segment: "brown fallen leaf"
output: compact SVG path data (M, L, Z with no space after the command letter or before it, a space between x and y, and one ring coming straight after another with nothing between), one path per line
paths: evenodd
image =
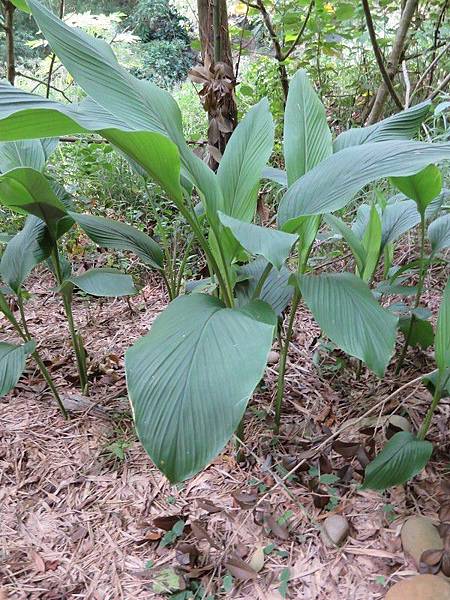
M32 550L30 554L31 558L32 564L33 565L35 570L39 573L45 573L46 571L45 562L41 555L36 551Z
M256 503L259 497L255 494L241 493L237 492L232 494L232 496L236 504L241 508L247 510L253 508Z
M283 525L279 524L276 518L273 514L265 515L264 522L266 527L277 537L283 540L288 540L290 536L287 528Z
M180 514L170 515L157 517L153 519L153 523L156 528L162 529L166 531L170 531L173 527L179 520L183 520Z
M258 576L257 572L247 563L240 559L236 557L229 560L225 563L225 566L232 575L237 579L241 581L255 580Z
M211 514L217 513L222 511L223 509L222 508L217 506L211 502L207 500L203 499L197 499L197 507Z
M213 539L209 534L206 529L201 526L198 520L191 523L191 529L192 533L199 541L204 540L208 541L211 546L217 549L220 549L220 547Z

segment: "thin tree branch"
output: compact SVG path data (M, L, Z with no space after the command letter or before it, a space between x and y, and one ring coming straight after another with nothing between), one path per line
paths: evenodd
M311 0L308 9L305 19L301 28L298 34L293 42L287 52L285 52L283 56L283 60L286 60L291 54L300 41L303 35L310 17L313 8L315 4L315 0Z
M429 100L433 100L441 91L443 91L450 82L450 73L447 74L447 75L438 87L428 98Z
M48 83L48 82L37 78L33 76L28 75L21 72L16 72L16 76L25 78L26 79L33 81L41 85L43 85L47 87ZM71 99L65 94L64 90L63 90L52 85L50 85L50 88L56 91L61 94L64 98L70 102L71 102Z
M403 105L394 88L390 77L386 69L384 62L377 40L368 0L362 0L363 7L371 41L376 60L381 74L385 84L391 96L396 104L402 111Z
M411 100L418 90L420 86L425 79L428 74L435 66L439 61L446 53L450 47L450 42L445 45L443 50L439 53L425 70L419 79L414 88L411 94Z
M56 54L54 52L51 57L51 59L47 78L46 91L46 98L49 98L50 94L50 90L53 86L51 84L52 76L55 62L56 58ZM59 18L62 19L64 15L64 4L65 0L60 0L59 11Z

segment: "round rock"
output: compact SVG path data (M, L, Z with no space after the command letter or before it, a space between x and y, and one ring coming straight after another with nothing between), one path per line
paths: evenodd
M268 361L267 359L268 364L274 364L278 363L280 356L279 352L272 350L271 352L270 350L268 357Z
M322 531L322 538L326 546L333 547L340 545L344 542L349 532L349 524L346 518L340 515L333 515L326 518L323 524Z
M401 540L403 549L405 553L412 557L417 567L419 567L421 554L426 550L443 548L443 542L437 529L429 518L418 516L412 516L404 524L401 531Z
M396 583L387 593L385 600L450 600L450 585L442 578L435 575L418 575Z

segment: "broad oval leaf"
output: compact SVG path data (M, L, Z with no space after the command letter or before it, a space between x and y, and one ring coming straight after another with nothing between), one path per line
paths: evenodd
M374 298L368 286L358 277L349 273L340 273L315 276L296 276L304 299L324 333L340 348L347 353L364 361L371 370L382 377L393 353L396 335L397 318L379 305Z
M417 210L415 202L411 200L408 200L386 205L382 215L382 235L381 246L383 249L386 245L395 241L402 235L415 226L420 222L420 215Z
M284 153L288 182L290 186L300 177L333 153L331 132L328 125L324 106L312 86L307 73L302 69L297 72L290 83L284 118Z
M436 328L435 341L435 358L439 370L442 374L450 365L450 279L448 279L441 302Z
M22 140L11 142L0 143L0 173L4 173L10 170L20 167L29 167L39 171L43 171L48 158L54 150L58 143L58 139L49 139L47 140Z
M284 187L288 187L287 173L283 170L278 168L271 167L267 167L263 169L262 178L270 180Z
M224 214L219 211L219 219L224 226L231 230L233 235L243 248L253 255L263 256L279 271L287 259L290 253L292 246L296 243L298 236L270 228L244 222Z
M429 225L427 233L430 241L433 255L440 251L450 247L450 214L445 214L434 221Z
M219 165L217 176L223 195L223 212L242 221L250 222L253 218L255 213L258 189L258 184L262 176L263 170L271 154L274 140L274 126L267 99L263 99L249 111L232 134Z
M72 276L66 280L71 282L74 285L86 293L94 296L111 297L116 297L133 295L137 293L132 277L115 269L107 268L93 268L80 275Z
M31 214L41 219L47 226L51 234L55 237L58 235L58 221L68 216L65 205L60 201L53 191L48 181L43 174L31 168L24 167L12 170L0 176L0 204L22 214Z
M89 237L93 241L100 246L116 250L126 250L134 252L145 264L149 265L158 270L163 269L163 253L161 248L151 237L131 225L103 217L71 212L69 214L73 219Z
M442 175L439 169L434 164L430 164L416 174L402 177L392 177L390 181L405 195L416 202L420 214L424 215L429 204L441 193L442 187Z
M35 351L35 342L28 342L20 346L4 342L0 342L0 397L2 397L14 388L21 376L25 367L26 359L28 355Z
M418 440L411 432L402 431L395 434L387 443L383 449L369 465L365 468L365 476L363 487L375 490L384 490L395 485L401 485L422 471L430 458L433 450L431 442Z
M158 468L173 482L182 481L197 473L221 451L236 429L245 411L248 401L263 373L271 346L274 326L250 317L247 306L246 314L237 309L228 309L216 298L200 294L178 297L156 319L149 334L137 341L126 353L126 371L128 388L138 435L144 447Z
M407 140L412 138L418 131L422 122L424 121L430 111L431 101L426 101L402 111L368 127L358 128L353 128L340 134L334 142L334 152L340 151L347 147L369 143L393 140Z
M271 270L262 288L260 295L260 299L271 306L277 316L281 315L290 302L294 292L294 287L288 282L292 273L286 266L283 266L280 271ZM238 271L238 276L240 280L235 287L236 300L238 305L242 307L246 305L251 301L257 285L268 263L264 258L260 257L253 261L240 267Z
M312 215L332 212L344 207L363 186L382 178L394 176L412 175L431 163L450 159L450 143L440 144L431 144L409 141L370 143L355 147L350 147L332 155L295 182L287 191L280 204L278 219L281 225L305 215Z
M0 274L2 279L14 292L18 293L23 283L34 267L41 262L49 257L52 246L52 242L46 224L40 219L33 215L29 215L26 220L23 228L20 232L16 234L8 244L1 258L0 265Z

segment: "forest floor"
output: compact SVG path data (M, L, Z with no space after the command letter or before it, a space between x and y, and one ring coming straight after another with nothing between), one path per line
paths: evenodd
M433 368L431 355L412 350L400 378L393 375L393 367L381 382L364 368L358 378L355 363L343 364L343 357L333 353L318 366L313 362L319 331L306 309L299 310L289 364L281 434L275 441L270 427L277 365L268 366L264 383L252 399L246 420L245 458L238 463L231 443L208 468L181 486L171 486L153 465L134 436L126 394L123 364L125 349L145 332L167 302L159 282L151 279L129 306L125 300L75 300L75 316L85 340L90 361L91 393L88 401L79 397L66 327L57 295L48 292L51 282L40 273L31 280L32 299L27 304L30 329L40 343L47 363L72 413L69 421L61 417L32 363L14 392L0 402L0 599L56 600L140 600L168 598L161 590L169 581L181 589L194 589L196 581L214 598L277 600L284 597L302 600L381 600L392 583L417 571L402 551L399 535L401 525L409 514L425 514L436 520L439 503L439 485L446 472L445 458L449 452L450 403L443 400L429 437L438 447L429 466L410 484L381 494L360 489L363 463L374 451L373 430L377 448L384 442L383 416L394 413L405 415L416 428L425 414L430 395L418 381L392 393ZM350 534L341 548L330 548L323 544L320 526L329 514L343 514L351 523ZM164 547L160 543L165 533L152 520L176 514L176 518L156 522L170 527L179 518L187 522L181 537ZM249 562L259 571L256 579L251 579L238 559ZM439 289L425 297L425 302L436 310ZM318 469L325 475L319 488L315 485ZM11 329L2 321L1 328L13 340ZM286 478L287 472L303 460L303 465ZM234 579L226 576L229 560ZM340 442L354 442L353 449Z

